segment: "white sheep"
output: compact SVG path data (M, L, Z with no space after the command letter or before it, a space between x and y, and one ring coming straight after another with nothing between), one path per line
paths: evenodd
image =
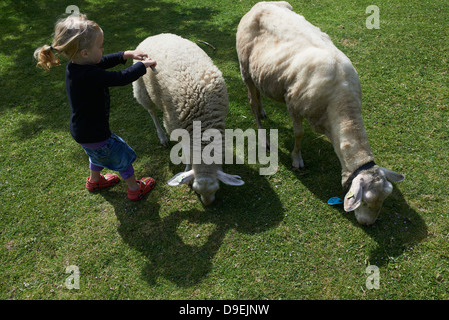
M185 129L193 140L192 130L194 121L200 121L202 133L208 129L217 129L224 137L225 125L225 120L228 110L228 97L225 82L220 71L205 52L194 43L179 36L171 34L160 34L149 37L139 44L137 49L146 53L157 62L157 73L151 71L133 83L133 92L136 99L150 114L156 127L161 144L168 146L168 139L158 120L156 112L158 107L163 113L163 122L166 130L170 135L174 129ZM201 196L201 200L206 206L214 201L216 192L219 188L219 180L226 184L238 186L244 183L239 176L230 175L223 172L221 162L212 164L196 163L190 159L190 163L186 167L186 171L179 173L167 182L170 186L175 186L187 183L193 179L192 188ZM201 149L209 142L202 141ZM190 142L190 149L194 147L193 141ZM194 152L190 150L190 156Z
M265 113L261 105L260 92L271 99L285 103L293 123L295 144L291 154L293 167L298 169L304 167L300 149L300 143L304 133L302 124L304 117L316 132L324 134L329 138L341 163L342 171L342 184L347 191L344 200L344 211L355 211L356 220L361 224L367 225L373 224L378 216L384 200L392 192L393 186L388 180L398 182L403 180L404 176L376 165L366 134L361 113L361 87L357 73L350 61L332 42L329 36L294 12L288 2L259 2L240 21L236 36L237 50L242 78L247 86L250 104L259 128L263 128L260 119Z

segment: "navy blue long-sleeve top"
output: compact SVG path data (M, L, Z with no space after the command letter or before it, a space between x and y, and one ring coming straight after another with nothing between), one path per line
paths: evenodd
M105 70L120 64L124 64L127 62L123 58L123 51L111 54L104 55L99 63L95 65L81 65L69 62L66 69L66 89L71 109L70 126L70 133L77 143L93 143L107 140L112 135L109 126L110 100L109 87L126 85L131 83L146 73L146 66L142 63L137 63L121 71L114 72Z

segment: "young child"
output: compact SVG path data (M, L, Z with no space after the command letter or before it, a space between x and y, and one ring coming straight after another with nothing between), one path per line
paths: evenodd
M136 160L136 153L124 140L110 131L109 124L110 100L108 87L128 85L146 73L146 68L156 66L156 62L140 51L123 51L103 56L103 31L96 23L90 20L83 14L78 17L70 16L57 22L55 29L54 40L51 46L46 45L37 49L34 54L39 66L46 70L60 64L54 52L62 55L70 60L66 69L66 89L71 109L70 126L70 132L75 141L81 145L89 157L90 165L90 175L86 181L86 187L90 192L117 184L120 180L117 174L101 174L102 169L106 168L118 172L128 185L128 198L136 202L154 188L155 182L151 177L146 177L136 180L132 163ZM125 64L127 59L134 59L143 61L119 72L105 71L119 64Z

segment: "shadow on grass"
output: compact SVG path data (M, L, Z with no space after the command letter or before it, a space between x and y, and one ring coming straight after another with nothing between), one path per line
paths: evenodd
M33 135L39 134L44 128L56 131L68 131L69 108L64 85L66 59L61 58L61 66L54 68L48 72L38 69L33 54L36 48L45 44L51 44L55 24L58 19L68 16L65 12L66 8L70 3L52 0L46 1L20 1L4 0L1 6L0 21L5 35L0 41L0 61L1 65L0 76L0 114L5 111L15 109L21 112L35 115L34 120L25 120L18 124L15 134L21 140L29 139ZM235 29L238 21L230 21L219 26L214 24L214 18L220 11L207 5L173 2L142 0L118 0L111 2L94 2L80 1L76 3L80 10L102 27L105 35L105 54L134 48L148 36L168 32L177 34L195 42L199 39L215 44L218 48L217 52L202 46L214 59L227 61L235 58L235 50L228 51L235 46ZM138 105L134 99L125 101L125 107L120 106L120 96L132 91L130 85L125 88L111 88L111 97L113 114L117 114L130 105ZM129 61L125 67L131 66Z
M228 232L233 229L238 232L246 234L253 234L262 232L275 227L281 222L284 216L284 210L280 201L264 177L256 173L247 175L253 171L242 165L238 171L243 170L246 174L245 185L238 187L227 186L222 184L217 194L217 198L213 204L207 207L200 205L194 208L186 209L171 207L170 200L164 201L157 199L150 194L137 203L130 205L124 204L122 195L112 191L102 193L103 197L114 206L116 215L120 223L118 231L125 242L140 252L147 258L148 262L142 271L142 277L150 284L155 284L160 276L182 287L189 287L197 284L207 277L213 266L213 260L220 248ZM164 206L169 207L168 214L162 214L160 209ZM155 188L167 188L161 180ZM173 202L192 201L190 195L188 200L173 199ZM196 237L195 234L197 229L203 230ZM257 192L253 189L254 184L258 186ZM181 226L186 224L190 227L186 229ZM188 188L186 185L176 188ZM233 169L233 173L240 174ZM166 213L168 208L163 208ZM201 201L195 197L195 201ZM193 193L192 189L187 192Z
M246 184L238 188L222 186L216 204L206 208L185 210L175 208L168 214L160 215L162 204L150 195L134 206L125 206L122 194L112 190L102 193L105 199L113 205L120 225L118 230L124 241L148 258L148 264L142 272L143 278L153 284L160 276L182 286L194 285L207 276L212 267L212 260L217 253L227 232L232 229L244 233L262 232L277 225L283 217L283 209L279 200L264 178L255 172L252 177L245 179ZM65 9L70 3L53 0L45 1L18 1L6 0L1 4L0 20L5 36L0 41L0 55L5 62L0 73L0 101L0 113L13 110L26 114L31 118L18 122L13 135L20 140L28 140L46 130L68 133L69 110L64 83L66 60L61 59L61 65L47 73L36 68L33 53L37 47L51 43L56 21L65 16ZM134 48L148 36L168 32L177 34L193 41L200 39L213 44L217 51L201 46L214 60L226 62L236 59L235 44L235 31L240 17L218 24L213 19L221 11L209 5L191 3L142 0L118 0L113 2L89 1L80 1L76 3L80 10L102 27L105 35L105 54ZM121 128L126 132L143 121L148 124L156 135L149 118L142 120L143 110L131 96L131 87L111 89L111 124L118 125L110 128L121 135L115 128ZM201 225L212 224L213 229L201 245L197 246L185 242L178 232L179 226L185 222ZM74 148L72 158L87 167L86 157L80 148ZM146 144L148 137L131 138L125 133L122 138L130 141L130 146ZM257 185L265 194L259 201L251 185ZM140 113L129 112L129 105L137 107ZM139 154L149 152L139 146ZM120 114L126 115L126 119L120 118Z
M342 217L361 229L378 243L378 247L369 253L369 263L381 266L403 254L414 245L424 240L427 236L427 225L420 215L408 204L400 190L400 183L395 183L393 192L385 201L380 216L372 226L363 226L358 223L353 212L345 212L342 206L337 206L332 209L338 211ZM340 164L331 144L323 137L312 131L309 125L305 123L305 134L302 145L302 155L306 166L304 170L293 171L299 181L326 205L329 198L336 196L343 198L344 194L340 183L341 179L341 169ZM279 142L282 147L288 150L292 149L294 145L293 130L279 125ZM287 167L291 167L290 153L279 152L279 162ZM277 123L267 119L265 128L276 128Z

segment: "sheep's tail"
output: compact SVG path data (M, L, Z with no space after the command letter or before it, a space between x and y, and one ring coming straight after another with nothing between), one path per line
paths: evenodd
M37 66L47 71L52 67L55 66L60 65L60 62L59 58L57 58L53 52L53 50L52 46L45 45L35 50L34 55L35 59L39 62L37 62Z

